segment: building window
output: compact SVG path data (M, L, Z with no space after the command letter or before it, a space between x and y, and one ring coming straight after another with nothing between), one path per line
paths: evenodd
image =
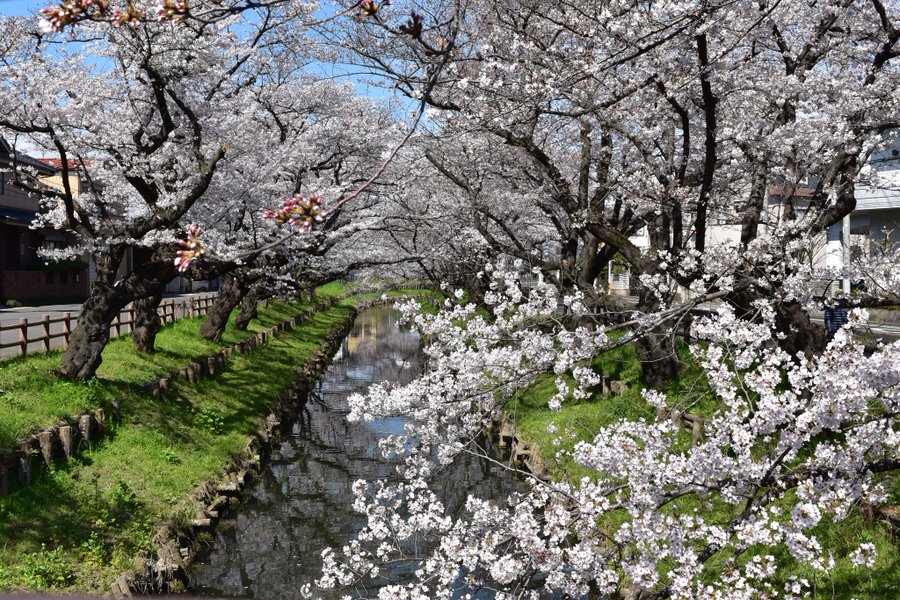
M48 285L51 285L55 283L55 273L52 271L47 271L46 274L46 281Z
M45 250L59 250L67 248L67 243L65 242L54 240L43 240L41 243L41 248Z
M59 283L62 284L67 284L68 282L68 271L61 271L60 274L60 279Z
M0 172L0 195L4 195L5 193L5 172Z

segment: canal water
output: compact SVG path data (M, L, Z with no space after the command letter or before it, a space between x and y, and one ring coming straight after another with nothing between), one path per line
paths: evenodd
M376 307L360 312L349 335L345 338L332 364L314 390L296 399L297 415L282 424L283 434L274 447L258 481L251 486L248 499L218 523L217 534L208 551L199 556L190 570L192 593L222 597L264 598L268 600L299 598L301 586L321 576L321 552L325 547L341 548L364 526L364 517L352 511L352 483L359 479L374 480L394 477L394 463L380 456L378 439L403 430L403 420L390 419L366 423L348 423L346 398L354 392L364 392L373 383L384 381L407 383L421 372L423 361L418 334L400 323L400 313L389 307ZM460 510L470 492L482 498L502 501L521 484L496 462L466 454L435 478L434 489L451 513ZM357 596L362 590L344 590L333 593L315 594L325 598L339 598L346 594ZM400 579L409 574L401 569L391 574ZM500 452L489 448L498 460Z

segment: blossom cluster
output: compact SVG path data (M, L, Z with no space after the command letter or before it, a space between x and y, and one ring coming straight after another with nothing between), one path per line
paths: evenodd
M358 21L371 17L377 16L383 7L390 6L391 4L390 0L382 0L381 2L377 2L374 0L361 0L358 4L358 13L356 17Z
M290 198L285 199L281 208L276 211L266 209L263 214L267 218L273 219L277 225L289 224L297 228L301 231L311 230L315 223L323 220L326 213L321 207L322 201L318 195L312 194L308 197L298 194Z
M161 0L157 10L157 16L159 21L166 21L170 20L176 23L181 23L188 17L188 0Z
M206 252L200 239L203 230L199 226L191 225L186 233L186 237L180 241L182 249L177 251L177 255L174 262L178 271L183 272L187 271L193 261L197 259Z
M40 24L42 30L46 32L61 32L69 25L83 19L106 14L109 4L108 0L66 0L57 6L39 10L43 17Z
M119 8L111 9L110 0L65 0L56 6L39 10L43 17L40 23L41 30L47 33L58 33L64 31L67 26L86 20L107 20L117 27L125 25L137 26L147 19L147 11L130 1ZM159 21L172 21L176 23L182 23L189 15L188 0L160 0L155 12Z

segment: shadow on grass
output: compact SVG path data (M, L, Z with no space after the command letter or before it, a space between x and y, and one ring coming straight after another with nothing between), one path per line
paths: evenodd
M120 532L129 532L137 524L143 525L146 505L124 480L114 476L104 480L97 474L85 477L93 462L88 453L82 460L77 458L64 463L57 463L52 470L37 469L32 485L25 487L16 485L8 496L0 499L0 537L3 541L1 556L5 565L15 563L2 556L12 549L19 555L40 551L43 545L51 549L59 547L77 548L105 529L114 528Z

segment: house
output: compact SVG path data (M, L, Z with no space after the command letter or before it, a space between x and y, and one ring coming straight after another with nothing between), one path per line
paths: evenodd
M828 240L831 245L832 261L842 265L854 260L859 256L870 256L900 244L900 142L873 155L861 174L861 180L856 189L856 207L852 214L839 225L835 225L829 233ZM844 281L845 291L849 291L850 282Z
M60 177L57 168L14 150L6 140L0 138L0 304L10 300L33 300L43 298L85 298L88 293L87 263L82 260L73 260L47 264L38 254L39 249L62 249L75 243L75 237L72 233L49 228L32 228L32 223L40 209L39 200L14 184L12 180L12 166L31 168L51 186Z

